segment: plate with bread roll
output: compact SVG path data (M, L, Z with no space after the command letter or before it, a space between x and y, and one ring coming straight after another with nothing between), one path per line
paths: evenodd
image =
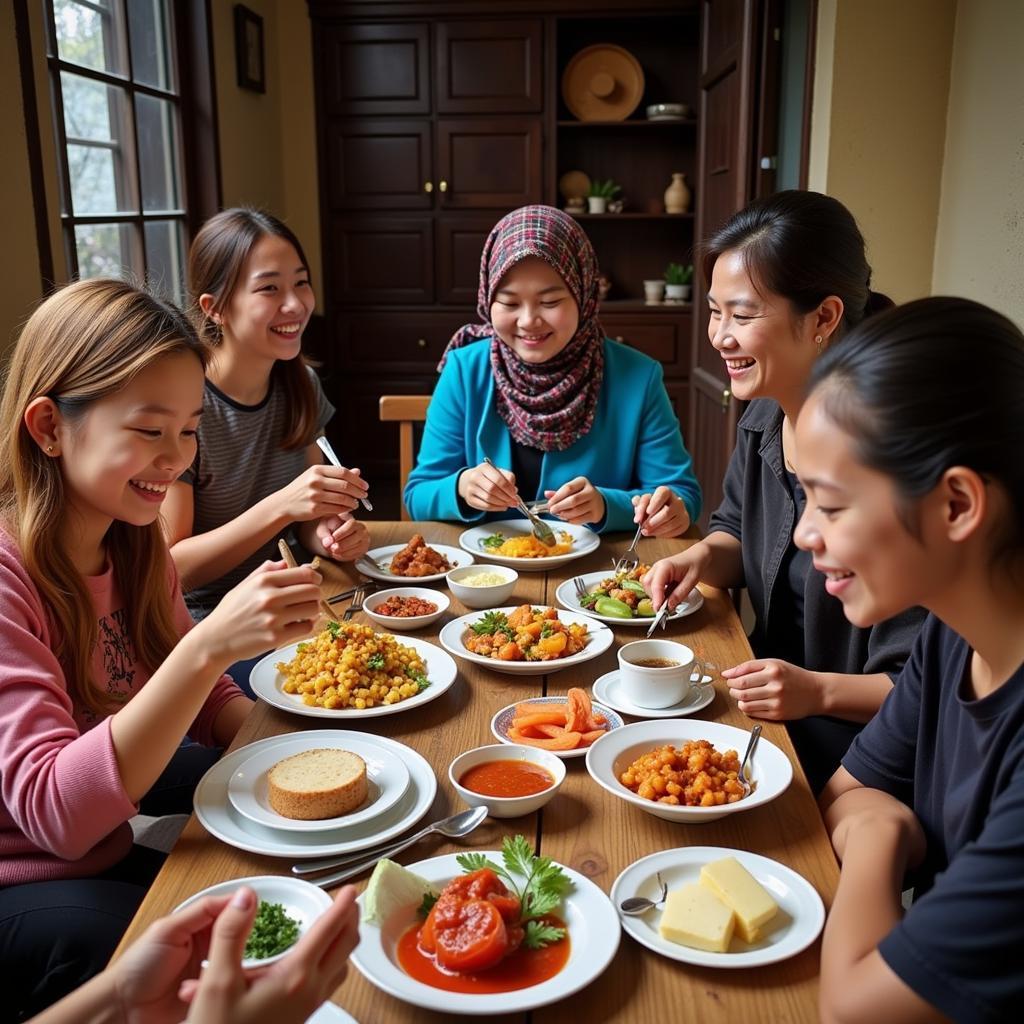
M228 799L239 813L256 823L289 831L322 832L371 820L387 811L401 799L410 784L409 773L404 761L395 757L369 737L316 742L315 747L300 733L288 742L255 752L232 775L228 785Z
M330 856L357 852L396 838L422 818L432 805L437 789L435 772L419 753L390 738L345 729L322 729L269 737L227 753L206 772L195 791L194 806L197 818L210 834L233 847L257 854L294 858ZM302 826L310 821L324 826L310 830ZM376 770L382 764L388 765L388 776ZM266 821L254 820L255 813L267 814ZM244 803L246 814L239 810L238 803Z

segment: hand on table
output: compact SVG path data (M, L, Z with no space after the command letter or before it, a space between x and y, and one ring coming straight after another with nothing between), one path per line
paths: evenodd
M640 581L651 598L655 610L660 609L661 605L667 601L670 610L674 610L681 602L685 600L701 578L710 560L711 554L704 543L697 543L679 554L656 561Z
M517 505L518 497L514 473L483 463L475 467L463 471L459 477L457 485L458 494L470 507L485 511L504 511Z
M736 700L739 710L752 717L776 721L792 720L823 713L824 688L818 674L779 659L754 659L722 671L721 675L729 684L731 697Z
M604 518L606 510L605 500L599 491L586 477L578 476L555 490L546 490L544 494L548 501L548 512L564 521L575 524L598 523Z
M323 464L317 464L309 467L290 483L276 492L280 514L290 522L304 522L331 515L336 515L353 510L368 492L368 486L361 476L360 470Z
M371 540L368 528L361 522L344 514L340 516L329 516L320 520L316 526L316 536L328 557L337 561L353 561L365 555L370 547Z
M685 504L679 496L667 486L658 486L652 494L643 494L632 498L634 509L634 523L643 523L642 535L646 537L675 537L685 532L690 524L690 516Z

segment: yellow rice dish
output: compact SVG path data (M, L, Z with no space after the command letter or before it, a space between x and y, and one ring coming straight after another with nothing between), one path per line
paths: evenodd
M574 541L573 535L562 530L557 536L558 544L549 547L535 537L532 533L513 537L505 538L503 534L497 533L484 539L482 543L488 553L507 557L524 558L536 558L551 557L565 554L571 551Z
M290 662L277 663L276 668L284 677L283 692L300 696L306 705L331 709L364 709L394 704L418 694L429 685L424 661L414 650L399 643L390 634L381 634L362 624L331 622L316 638L298 645L297 652Z

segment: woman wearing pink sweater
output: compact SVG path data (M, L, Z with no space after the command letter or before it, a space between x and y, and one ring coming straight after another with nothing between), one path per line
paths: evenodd
M310 569L266 564L241 583L201 625L192 627L157 521L166 490L195 456L195 431L202 406L205 351L179 311L122 282L94 280L73 284L45 300L25 326L10 362L0 414L0 959L5 969L4 1005L17 1020L38 1011L103 968L160 863L152 852L133 847L128 821L140 808L152 814L191 809L192 788L217 751L180 745L186 735L213 748L229 743L252 705L223 673L228 664L307 634L317 614L318 576Z

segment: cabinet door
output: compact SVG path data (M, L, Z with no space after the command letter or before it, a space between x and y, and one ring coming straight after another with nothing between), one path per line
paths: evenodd
M472 20L461 22L440 22L435 27L436 102L439 113L480 114L538 112L542 106L542 24L538 21L520 20L489 21Z
M333 272L334 301L357 305L429 303L433 301L433 251L432 222L429 216L379 217L336 217L332 219L330 237Z
M336 115L427 114L430 110L429 65L429 33L427 24L408 23L404 24L355 24L320 29L320 79L326 92L326 103L329 113Z
M615 340L639 350L662 363L666 377L684 377L689 373L690 357L691 319L688 315L672 319L652 315L641 318L624 315L602 314L599 319L607 335Z
M504 212L515 207L541 202L542 179L541 158L541 127L538 118L495 118L485 119L447 119L437 121L437 165L439 205L445 209L495 208Z
M429 209L433 206L430 125L428 120L359 119L329 122L328 192L333 209Z
M455 216L439 219L436 224L437 260L437 294L438 302L465 305L467 316L476 307L481 255L484 243L497 218L489 214L484 216Z

